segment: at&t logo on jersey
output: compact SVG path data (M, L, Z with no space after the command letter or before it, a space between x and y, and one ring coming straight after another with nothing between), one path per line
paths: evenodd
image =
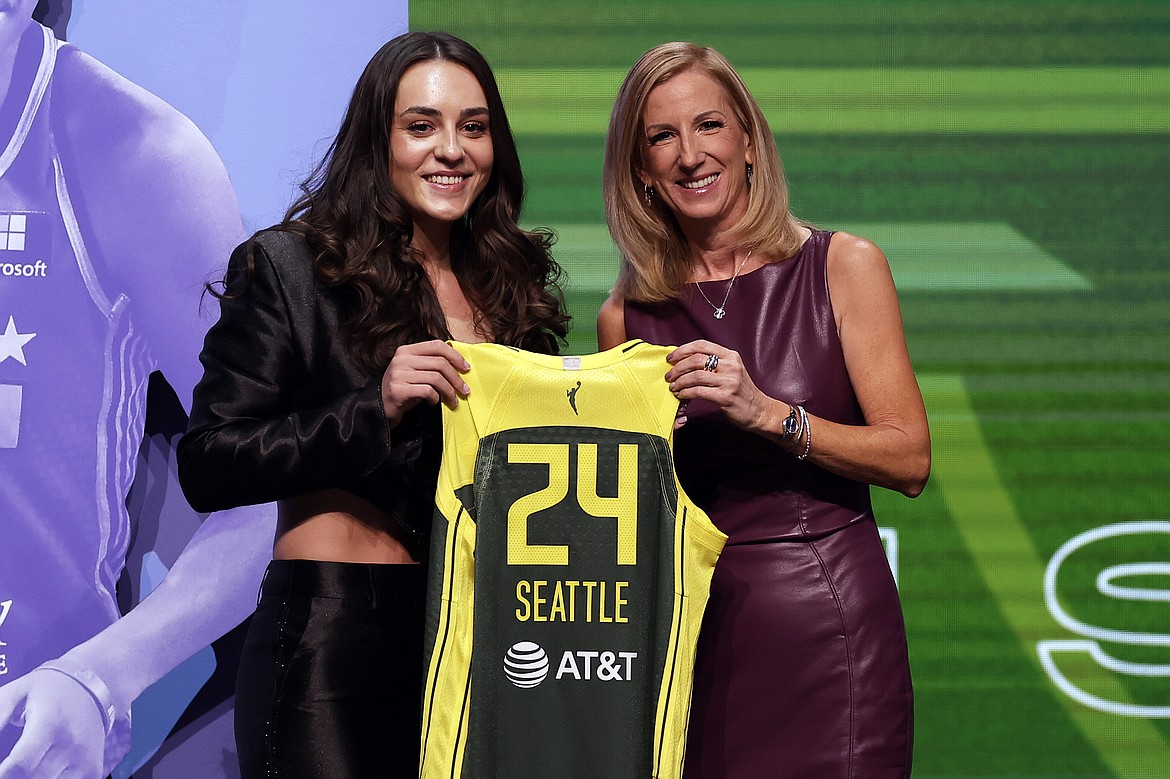
M510 682L519 688L530 688L538 686L547 677L549 669L549 659L543 648L534 642L523 641L515 644L507 650L504 661L505 674Z
M626 682L631 681L638 653L629 651L564 650L554 676L557 681L568 679L579 681ZM504 663L505 675L514 686L527 689L538 686L548 677L550 666L549 657L543 647L531 641L521 641L510 647L505 654Z

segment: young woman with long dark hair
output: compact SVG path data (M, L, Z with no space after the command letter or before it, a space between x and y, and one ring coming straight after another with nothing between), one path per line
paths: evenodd
M425 577L420 565L432 513L439 454L439 402L455 405L468 390L460 375L467 363L445 340L498 342L538 352L555 353L568 328L547 233L522 231L517 225L524 188L519 160L492 71L476 49L447 34L414 32L395 38L376 53L358 82L338 135L281 224L248 240L232 254L220 299L221 319L209 332L201 358L206 373L195 391L190 427L179 448L180 479L189 501L201 512L274 500L280 507L274 554L247 638L237 688L236 731L243 776L351 777L417 772Z

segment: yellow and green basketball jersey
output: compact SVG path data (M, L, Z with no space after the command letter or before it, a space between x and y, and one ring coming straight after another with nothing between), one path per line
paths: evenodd
M423 778L458 777L529 779L677 777L681 774L696 641L714 566L726 538L681 490L674 472L670 440L678 403L663 380L669 348L633 341L602 353L579 357L538 355L495 344L453 344L472 365L464 377L472 392L453 410L444 408L444 453L438 484L430 566L421 770Z

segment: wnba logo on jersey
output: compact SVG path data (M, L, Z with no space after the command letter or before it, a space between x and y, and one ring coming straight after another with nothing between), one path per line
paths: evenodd
M632 680L633 662L639 657L637 652L624 651L564 650L554 677L557 681L568 678L578 681L627 682ZM550 667L549 657L543 647L531 641L521 641L510 647L505 654L504 669L506 677L516 687L527 689L540 685L547 678Z
M575 415L579 415L576 402L576 396L582 385L581 381L577 381L576 386L570 389L566 390L567 399L572 410Z

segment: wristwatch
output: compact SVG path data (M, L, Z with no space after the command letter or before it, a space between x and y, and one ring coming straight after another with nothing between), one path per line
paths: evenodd
M782 422L783 439L790 439L797 435L800 429L800 418L796 406L790 406L790 413Z

